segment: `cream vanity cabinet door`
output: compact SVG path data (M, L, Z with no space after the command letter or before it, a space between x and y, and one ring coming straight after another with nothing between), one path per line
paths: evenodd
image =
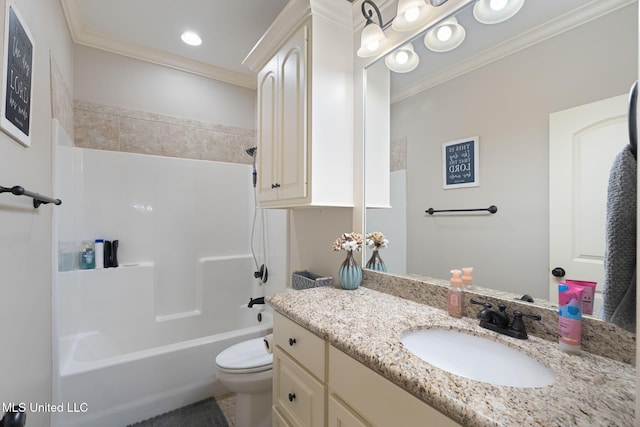
M325 381L326 345L325 341L280 314L276 313L274 317L274 353L273 404L273 425L280 425L302 427L321 427L325 425L325 402L326 388Z
M302 25L282 47L275 57L258 73L258 135L258 202L271 202L283 200L305 198L307 194L307 133L306 60L308 27Z
M329 376L328 380L329 394L329 426L367 426L392 427L400 426L407 427L447 427L460 425L383 377L334 347L330 345L329 354ZM331 410L332 405L341 412Z
M328 427L371 427L371 424L368 423L352 410L345 405L336 395L330 394L328 398Z

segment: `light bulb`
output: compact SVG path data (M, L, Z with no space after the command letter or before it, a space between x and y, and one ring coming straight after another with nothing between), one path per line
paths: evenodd
M438 29L436 33L437 39L443 42L444 42L448 41L452 36L453 32L450 26L449 25L445 25L438 28Z
M403 65L407 63L409 58L409 56L407 52L403 50L401 50L396 54L395 59L398 64Z
M505 8L508 2L508 0L490 0L489 4L490 8L494 11L499 11Z
M418 7L415 7L415 6L408 9L404 12L404 17L408 22L412 22L416 20L419 16L419 11Z
M202 42L201 38L195 32L187 31L181 35L181 37L182 41L187 44L193 46L197 46L201 44Z
M375 41L368 42L366 46L368 50L373 52L373 51L377 50L380 44L378 40L373 40Z

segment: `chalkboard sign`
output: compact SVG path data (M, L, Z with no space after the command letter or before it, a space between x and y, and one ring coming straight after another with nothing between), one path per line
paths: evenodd
M478 174L479 172L479 153L478 149L479 143L479 137L473 137L445 143L443 145L443 188L446 189L466 187L479 186Z
M4 58L2 98L2 115L0 119L0 127L7 133L27 147L31 145L31 115L34 49L33 39L20 14L11 0L7 0L7 6L5 14L4 49Z

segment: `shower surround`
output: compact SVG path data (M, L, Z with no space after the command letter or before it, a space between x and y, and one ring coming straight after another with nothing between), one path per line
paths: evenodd
M54 213L54 255L57 256L57 242L77 242L99 238L120 241L118 269L62 271L54 273L54 353L55 359L54 401L84 405L85 412L53 414L53 426L125 425L224 391L216 381L213 361L218 352L237 341L267 334L271 327L271 314L263 312L259 323L257 313L265 310L265 306L246 307L250 298L280 292L285 287L286 213L282 211L267 211L266 254L257 254L269 267L270 281L261 287L253 278L254 265L249 244L253 209L253 194L250 165L224 162L194 160L74 147L54 119L55 192L64 202ZM248 159L241 145L238 158Z

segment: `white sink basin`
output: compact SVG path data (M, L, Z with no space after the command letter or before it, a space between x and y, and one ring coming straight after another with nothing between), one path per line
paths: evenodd
M471 379L496 385L519 387L525 388L542 387L552 384L555 379L554 373L535 359L524 353L501 343L484 338L452 330L434 329L425 329L407 333L401 340L402 344L412 353L423 360L439 368L454 374Z

